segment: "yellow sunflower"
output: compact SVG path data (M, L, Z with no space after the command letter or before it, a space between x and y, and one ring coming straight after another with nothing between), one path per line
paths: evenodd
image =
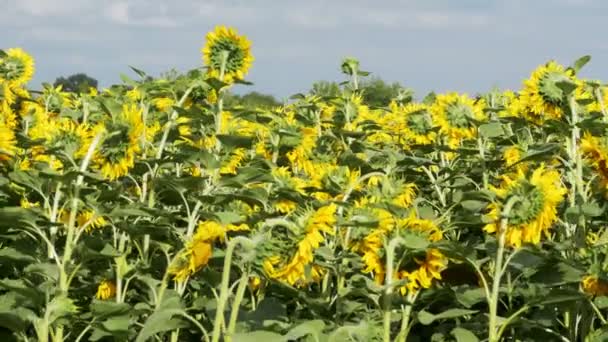
M400 288L401 295L405 295L409 292L415 292L421 289L426 289L431 287L434 280L442 280L441 272L447 268L448 259L438 250L436 249L428 249L424 260L416 260L417 266L414 270L409 272L402 270L397 273L397 279L407 279L408 281L406 285Z
M291 285L302 286L319 279L323 271L318 265L311 265L314 260L314 251L319 248L325 239L323 233L331 235L335 235L334 228L336 221L335 215L337 207L334 203L320 208L311 214L306 221L304 228L304 237L298 242L296 251L285 264L280 256L275 256L268 258L264 261L264 268L269 277L275 279L283 281ZM307 269L309 266L311 278L307 277Z
M94 128L95 131L101 130L105 131L105 137L101 145L97 150L98 151L95 161L95 165L101 172L104 178L114 180L127 174L134 165L136 154L142 150L140 145L142 136L144 134L145 126L142 120L142 110L135 105L124 105L121 112L116 118L106 120L104 123Z
M538 67L523 84L523 88L520 92L519 102L521 114L525 118L530 121L539 124L549 119L560 119L563 113L562 108L564 104L565 98L563 90L558 86L559 82L567 81L577 83L572 70L567 70L561 65L553 61L551 61L546 64Z
M109 280L103 280L98 286L97 292L96 294L96 298L102 300L106 300L110 299L116 295L116 286L114 282Z
M386 128L398 134L403 142L407 142L420 145L428 145L434 143L437 135L433 128L434 126L431 114L427 105L415 103L409 103L405 105L400 105L393 101L389 106L396 119L390 121L391 127Z
M164 112L165 112L173 107L172 106L175 104L175 100L172 99L167 97L161 97L153 100L154 105L159 111Z
M34 72L34 59L21 48L12 48L7 50L5 56L0 56L0 83L7 83L13 86L20 86L25 84L32 79Z
M234 79L243 79L247 73L254 59L251 53L251 42L245 37L239 35L236 29L223 26L217 26L214 31L209 32L206 37L206 43L202 50L203 60L208 68L208 77L223 78L224 81L231 83Z
M513 207L510 214L505 234L505 244L518 249L523 243L539 244L542 235L548 236L550 228L557 219L557 207L562 200L567 190L561 186L559 173L554 170L546 170L544 164L533 171L530 177L520 168L515 175L503 175L501 187L491 189L503 203L512 196L516 196L520 198ZM487 233L499 233L502 208L501 203L493 203L488 206L489 211L487 216L490 221L484 228Z
M246 224L237 225L231 224L224 225L214 221L204 221L199 223L195 234L186 244L184 250L180 252L179 257L176 263L170 266L169 273L173 275L174 280L181 282L185 281L192 275L207 265L213 253L213 243L216 241L224 242L227 232L250 230Z
M220 169L220 174L230 174L237 175L237 170L241 165L246 156L247 151L243 148L237 148L232 152L230 157L224 165Z
M446 137L448 145L453 148L457 147L461 141L475 138L477 134L477 126L475 122L484 121L486 118L484 113L485 101L481 100L476 101L470 98L466 95L460 95L456 93L449 93L437 95L435 102L430 108L433 119L440 128L440 133Z
M608 190L608 143L605 138L596 137L587 132L581 140L580 147L584 157L589 165L592 167L599 177L602 187Z
M371 209L378 221L378 226L362 239L354 245L354 249L361 254L364 266L363 273L372 273L377 284L383 284L385 280L385 267L384 244L386 239L390 238L389 234L401 231L409 231L421 234L431 242L440 241L443 237L443 232L433 221L419 218L413 210L407 218L397 218L385 209ZM430 287L433 279L441 279L440 273L447 264L447 260L438 250L430 249L426 251L426 257L424 261L416 260L417 267L408 271L400 269L396 274L396 279L408 279L408 284L401 289L402 293Z
M16 138L14 133L12 129L11 129L6 125L0 121L0 163L9 159L14 156L17 150L16 142Z
M600 278L594 275L588 275L582 278L581 285L582 291L587 294L593 296L608 296L608 281Z

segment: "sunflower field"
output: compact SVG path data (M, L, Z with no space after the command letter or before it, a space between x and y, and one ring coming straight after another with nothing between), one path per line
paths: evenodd
M405 89L384 108L366 105L360 83L368 75L354 58L345 58L341 65L345 80L337 97L298 93L278 108L253 108L225 105L225 97L234 86L249 84L245 78L254 61L250 42L233 28L219 27L205 36L201 66L171 79L153 78L134 68L138 81L122 75L122 84L75 95L44 83L40 91L27 88L34 72L34 59L19 47L0 50L0 340L5 341L234 341L386 341L608 341L608 87L600 81L581 79L577 73L591 59L586 55L567 67L552 60L532 71L518 91L492 91L474 96L458 93L430 94L418 101Z

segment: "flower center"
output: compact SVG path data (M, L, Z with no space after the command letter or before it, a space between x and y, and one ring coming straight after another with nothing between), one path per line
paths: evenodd
M431 118L429 114L426 110L423 110L410 114L407 119L407 124L410 129L417 134L427 134L432 128Z
M211 65L214 69L220 70L222 63L222 52L226 50L227 54L225 69L226 74L230 74L235 73L242 68L244 61L244 50L235 41L229 38L224 37L217 40L212 46L210 55Z
M454 102L448 106L446 110L447 116L448 121L451 126L459 128L467 128L471 127L471 122L474 117L472 108L469 106L459 102Z
M520 200L513 206L509 220L509 225L519 225L528 223L534 220L542 211L544 203L544 195L540 189L527 181L523 181L510 191L511 195L519 196Z
M112 162L117 162L124 157L127 153L130 141L129 136L130 127L124 123L111 123L107 129L110 134L106 138L103 143L103 148L100 149L104 155Z
M545 101L555 105L561 105L563 101L564 93L562 89L558 85L559 82L565 81L569 81L568 77L562 73L558 72L549 72L544 74L539 83L539 91L541 95Z
M25 68L21 60L14 57L9 56L4 59L0 59L0 75L4 75L5 80L15 80L19 78L23 73Z

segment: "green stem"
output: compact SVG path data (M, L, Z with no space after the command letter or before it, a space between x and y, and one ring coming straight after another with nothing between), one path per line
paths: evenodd
M435 177L432 173L427 167L423 166L422 167L423 171L426 173L430 180L432 182L439 199L443 207L446 207L446 202L445 195L439 186Z
M225 341L228 342L232 341L232 338L234 334L238 317L240 305L243 299L248 282L249 276L249 272L245 271L242 275L236 292L236 296L233 303L229 322L227 332L226 331Z
M499 326L497 319L497 310L500 291L500 285L503 272L503 261L505 249L505 243L508 220L511 211L516 202L520 200L518 196L512 196L507 202L501 215L500 229L498 233L498 246L494 268L494 274L489 304L489 335L488 342L499 342L500 337L498 328Z
M404 238L398 237L391 239L386 249L387 257L386 265L384 303L383 334L383 342L391 342L391 308L393 287L392 285L394 266L395 248L400 244L405 242Z
M228 301L230 284L229 284L232 259L233 254L235 249L238 244L244 243L250 241L246 237L239 236L232 239L228 244L225 255L220 288L220 293L217 304L215 320L214 321L214 327L212 335L212 342L219 342L222 328L225 326L224 316L224 312L227 301Z
M58 182L56 187L55 194L53 201L52 209L50 215L50 222L55 223L57 222L57 220L59 209L60 201L62 193L61 189L62 185L62 182ZM54 245L57 232L57 227L53 226L50 230L50 240L54 247ZM53 258L51 247L50 245L47 254L49 258Z
M402 315L402 322L400 332L397 337L397 341L402 342L406 342L408 337L411 326L410 322L412 309L415 301L419 293L418 291L413 291L407 294L407 303Z
M606 111L605 104L603 100L602 88L601 87L597 87L594 92L597 100L600 106L600 109L603 115L604 122L608 122L608 112Z
M514 313L506 319L504 323L501 326L498 332L496 337L496 341L500 340L507 326L523 313L529 309L528 305L524 305Z
M101 139L102 135L100 132L93 140L90 145L86 155L81 164L80 171L74 186L74 192L71 204L71 210L68 223L64 253L59 274L59 288L61 295L67 296L69 288L70 277L67 272L67 268L68 264L71 260L72 251L75 244L74 237L76 229L75 225L79 201L79 195L80 189L84 181L84 176L82 175L86 170L93 156L95 150ZM64 340L63 333L63 326L58 326L56 330L54 341L61 342Z

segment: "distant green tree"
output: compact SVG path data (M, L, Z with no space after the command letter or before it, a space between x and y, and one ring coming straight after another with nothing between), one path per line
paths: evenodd
M371 106L379 107L388 106L391 100L396 98L403 92L404 88L397 82L390 84L377 77L373 77L362 82L360 87L363 91L363 96L365 103Z
M62 85L63 91L78 93L82 93L89 92L90 88L93 88L97 89L98 84L97 80L83 73L79 73L66 77L60 77L55 80L54 85L56 87Z
M269 108L274 107L282 105L273 95L260 93L256 91L253 91L243 95L234 94L230 93L226 95L226 104L230 106L231 105L241 105L245 107L249 107L254 108L258 107L265 108Z
M316 81L313 85L310 91L311 94L319 96L335 97L339 96L340 92L340 87L337 82L321 81Z

